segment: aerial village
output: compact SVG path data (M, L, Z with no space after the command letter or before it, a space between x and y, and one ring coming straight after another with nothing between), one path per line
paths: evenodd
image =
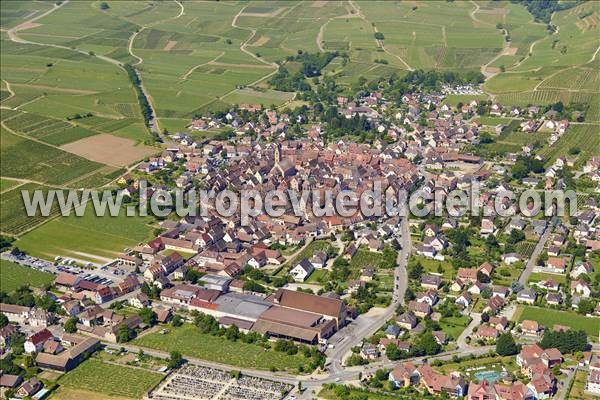
M316 397L318 388L332 391L371 390L432 397L442 396L510 400L565 398L575 383L590 396L600 396L600 237L599 224L600 156L579 163L576 156L558 158L548 166L536 150L553 144L580 118L557 107L506 108L498 103L476 100L454 106L443 100L453 92L447 88L442 93L406 93L399 104L387 100L381 91L360 92L355 98L337 97L330 109L341 130L350 125L357 133L352 140L323 129L322 116L313 106L281 111L253 103L192 118L188 132L166 132L163 154L145 160L117 180L120 193L134 203L140 200L140 181L148 181L147 196L159 189L252 189L260 192L318 190L365 192L377 182L385 190L447 194L477 182L482 188L477 200L484 211L481 215L408 217L318 216L309 209L300 217L289 208L278 218L262 213L243 226L238 215L224 217L211 210L206 216L161 218L157 235L100 266L60 257L43 261L13 249L2 253L2 258L56 275L53 284L42 290L24 289L1 295L0 351L4 360L25 355L31 368L0 371L0 386L5 397L42 399L53 388L44 385L43 371L68 372L92 356L145 352L164 379L144 396L153 399L225 398L256 399ZM271 354L304 354L306 363L293 371L267 365L251 369L204 360L187 351L165 351L173 333L188 326L226 341L255 343ZM569 189L577 190L578 210L574 217L523 216L518 203L504 198L500 207L514 215L502 217L493 206L500 191ZM509 131L532 136L519 151L500 153L474 151ZM585 193L574 183L573 174L590 189ZM519 124L495 123L508 115ZM364 141L364 133L376 133L375 140ZM231 373L244 369L236 381L230 381Z

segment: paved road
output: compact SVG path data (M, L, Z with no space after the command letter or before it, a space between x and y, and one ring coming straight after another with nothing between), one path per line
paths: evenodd
M545 245L549 239L552 231L552 227L548 226L538 242L533 252L526 265L526 267L519 278L519 283L524 286L526 286L528 279L536 265L537 259L543 250Z
M342 369L343 360L350 351L352 347L360 345L363 339L373 334L387 321L394 315L397 306L404 303L404 296L407 286L407 273L406 268L412 245L410 235L408 219L404 217L401 222L401 242L402 249L399 251L397 259L397 266L394 270L395 282L391 305L384 309L373 309L368 313L361 315L354 321L346 327L339 331L330 339L330 343L335 345L335 349L329 349L326 353L327 357L331 364L330 369L333 373L339 373Z

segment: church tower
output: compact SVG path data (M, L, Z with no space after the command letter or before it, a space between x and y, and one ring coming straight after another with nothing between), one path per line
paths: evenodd
M275 146L274 153L274 157L275 165L279 165L279 164L281 160L281 150L280 145L278 142Z

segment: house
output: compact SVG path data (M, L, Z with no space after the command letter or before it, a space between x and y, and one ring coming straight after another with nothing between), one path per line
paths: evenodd
M540 327L537 321L529 320L523 320L521 323L521 329L523 334L533 336L537 336L540 331Z
M395 324L390 324L386 329L384 333L387 338L390 339L394 339L398 337L401 331L400 327L397 324L393 323Z
M562 295L559 293L547 293L545 299L548 305L558 305L562 304Z
M13 324L7 324L7 325L1 328L0 329L0 349L4 349L8 347L9 347L11 338L14 335L18 332L17 326Z
M485 262L479 266L478 271L484 274L489 277L491 277L491 275L494 269L493 265L487 262Z
M487 286L484 284L478 281L477 281L467 290L469 294L476 295L480 295L484 289L486 289Z
M45 342L48 340L53 339L53 335L48 329L44 328L28 337L24 344L24 348L25 352L30 353L38 352L42 350Z
M328 259L328 256L326 252L322 251L316 251L310 261L314 269L321 269L325 267Z
M578 294L585 298L589 298L591 294L592 290L589 284L585 281L581 279L578 280L574 281L572 281L570 286L572 295L573 294Z
M493 287L492 285L492 296L498 296L504 298L506 298L507 297L509 293L509 289L506 287L498 285L494 285Z
M366 267L361 270L360 280L366 282L370 282L373 280L374 274L374 269L371 267Z
M472 302L472 298L471 294L467 292L463 292L461 295L456 298L455 303L463 306L464 308L468 308L469 306Z
M16 392L16 396L20 398L31 397L33 396L43 388L43 384L34 376L25 382L18 388Z
M504 316L499 317L497 316L491 316L489 320L489 324L492 328L493 327L499 331L504 332L508 326L508 319Z
M405 312L396 318L396 321L399 326L404 329L409 330L413 329L417 324L417 319L414 313L410 312Z
M13 389L20 385L23 381L22 377L18 375L14 375L3 373L0 369L0 387L3 388L9 388Z
M590 360L589 365L589 373L586 385L586 390L591 393L595 395L600 395L600 359L598 355L594 355L592 359Z
M437 290L441 287L442 281L441 277L435 275L427 274L423 274L421 278L421 286L426 289L430 289Z
M416 299L417 302L424 302L430 305L430 306L434 306L437 302L439 298L438 297L437 292L432 290L428 290L427 292L417 294Z
M364 359L371 360L375 359L379 356L379 352L378 347L374 345L369 343L365 343L361 348L360 352L360 356Z
M418 317L424 318L428 317L431 313L431 309L430 305L424 302L420 302L416 301L412 300L414 301L410 301L408 306L408 310L412 312Z
M132 306L136 308L141 309L150 306L150 300L148 296L146 294L142 293L138 293L133 297L130 298L128 302Z
M535 400L535 397L532 391L525 384L520 381L516 381L509 385L504 385L498 383L494 384L494 389L496 393L496 400Z
M508 254L503 254L502 257L503 262L509 265L513 264L517 262L521 261L522 257L519 254L515 253L506 253Z
M388 378L391 383L397 388L413 386L419 384L420 375L417 369L414 364L410 362L406 362L398 365L390 372Z
M503 308L505 303L503 298L502 298L498 296L492 296L488 301L488 302L482 311L491 314L495 315L497 313Z
M566 270L566 263L564 258L554 257L549 257L544 268L544 270L551 272L562 274L564 274Z
M429 258L433 258L437 255L437 251L434 247L425 245L420 245L422 246L417 246L416 254Z
M495 328L485 325L480 325L477 330L474 336L479 339L488 340L494 340L498 337L499 333Z
M464 282L469 282L473 283L477 281L477 274L478 270L473 268L459 268L457 275L458 279L459 279Z
M300 282L304 282L307 278L314 270L313 265L308 259L304 258L295 266L290 270L290 274L294 279L295 281Z
M576 279L578 279L580 275L584 274L589 275L590 275L594 272L593 265L588 261L585 262L577 261L570 273L571 278Z
M517 301L522 303L533 304L534 304L537 298L537 294L534 289L530 288L525 288L527 289L522 289L517 295Z
M459 292L463 289L465 285L463 281L459 279L455 279L451 285L450 286L450 290L454 292Z
M494 385L490 383L486 380L483 380L479 383L473 382L469 384L468 392L466 398L468 400L496 400L496 391Z
M418 371L420 375L420 383L431 395L439 395L444 393L451 397L463 397L466 393L467 385L463 377L457 374L444 375L437 372L431 367L426 364L418 368Z

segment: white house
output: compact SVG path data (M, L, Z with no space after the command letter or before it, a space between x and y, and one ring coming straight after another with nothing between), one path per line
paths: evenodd
M312 263L308 259L304 258L295 266L290 270L290 273L296 282L304 282L308 277L314 270Z

